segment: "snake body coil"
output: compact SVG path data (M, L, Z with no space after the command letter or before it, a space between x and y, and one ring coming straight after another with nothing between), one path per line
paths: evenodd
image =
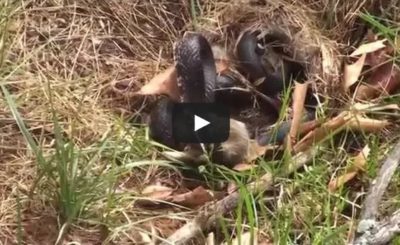
M227 75L218 75L212 49L206 38L198 33L188 32L174 45L174 57L177 74L177 81L180 92L180 102L187 103L211 103L224 101L232 108L238 109L245 104L254 109L252 105L253 101L252 94L248 92L233 90L231 86L236 83L235 78ZM298 68L295 63L285 62L275 71L268 70L264 58L265 50L254 32L244 32L235 46L237 56L243 69L248 73L251 83L263 78L263 83L256 86L263 93L268 96L277 94L290 83L290 77ZM230 135L227 141L213 146L211 152L212 160L216 162L231 166L244 161L248 153L250 138L247 124L230 118ZM182 144L174 141L172 133L172 103L167 99L162 99L151 115L150 126L150 132L153 139L172 148L181 149ZM186 149L188 154L198 155L202 148L196 144L187 144ZM267 135L259 140L265 143L270 141L271 136ZM282 127L283 134L287 131L286 127ZM269 101L267 107L272 107Z
M174 50L174 55L178 77L178 86L181 90L182 98L182 102L191 102L193 103L198 102L214 102L215 98L215 92L214 94L215 87L216 75L217 75L215 63L213 56L212 50L206 39L201 35L196 33L186 32L183 39L176 43Z

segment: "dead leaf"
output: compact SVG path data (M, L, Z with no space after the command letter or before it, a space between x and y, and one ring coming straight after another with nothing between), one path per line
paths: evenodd
M236 164L233 168L233 170L240 171L238 172L247 171L252 169L256 166L254 164L238 163L240 164Z
M208 202L216 199L222 197L218 195L216 196L209 190L207 190L201 186L200 186L195 189L191 191L173 196L171 202L182 205L183 206L194 208L202 205Z
M137 92L137 94L142 95L157 95L164 94L168 95L171 99L175 101L179 101L179 95L180 95L177 83L177 73L175 67L176 66L171 66L164 71L158 74L154 77Z
M355 98L358 100L364 100L376 98L382 94L391 94L400 88L400 68L391 62L380 66L373 71L367 80L367 84L360 85L356 92Z
M376 67L377 67L389 61L393 55L394 50L393 47L389 46L371 53L368 53L366 57L365 64L373 68Z
M363 84L360 84L360 86L358 86L356 93L355 98L357 101L371 99L378 97L379 93L379 91L372 86Z
M230 194L238 190L238 188L239 188L235 182L229 182L227 188L227 193Z
M178 219L172 219L169 217L165 217L161 216L157 218L155 217L144 224L150 227L153 231L153 227L156 231L156 236L152 236L155 238L163 237L167 237L171 235L178 229L182 226L184 222L182 220ZM160 243L156 243L154 244L158 244Z
M147 197L157 200L167 200L172 194L174 190L172 188L160 185L151 185L146 187L142 190L142 194Z
M328 190L331 192L333 192L346 183L354 178L357 174L356 170L351 172L347 172L331 181L328 186Z
M249 147L248 154L246 158L246 163L250 163L254 161L259 157L260 157L264 155L269 151L271 151L279 149L281 147L278 145L270 145L262 146L257 143L257 141L250 141L249 143Z
M378 40L373 42L360 45L357 49L350 54L351 57L355 57L356 56L374 52L378 50L386 47L386 45L384 43L388 40L384 39L382 40Z
M138 203L142 205L156 205L160 203L160 201L173 203L188 207L193 208L200 206L212 200L219 199L223 197L223 192L215 192L206 189L201 186L196 187L195 189L190 191L186 191L186 188L183 188L179 190L174 190L171 188L159 185L150 185L142 191L142 195L149 198L153 200L138 200ZM182 192L183 189L187 192L186 193L174 194L179 191Z
M208 234L206 241L206 245L216 245L215 240L215 236L213 232L212 232Z
M333 192L355 177L360 170L363 171L366 165L368 156L369 156L370 150L370 149L367 144L360 153L352 159L354 161L353 162L352 166L348 168L344 174L338 177L331 180L328 186L329 191Z
M258 245L258 231L256 232L254 232L253 237L251 232L246 232L242 233L231 241L229 244L234 245ZM224 242L223 245L227 245L228 243Z
M295 88L293 98L293 114L292 121L289 133L289 139L288 144L289 142L290 146L296 142L297 140L298 132L302 118L304 108L305 98L307 94L308 84L309 83L299 83L295 82Z
M344 68L344 82L343 86L345 91L347 91L352 85L358 81L359 77L364 66L365 61L366 57L366 54L363 54L355 63L351 64L346 64Z
M175 66L170 66L165 70L155 76L137 92L136 91L135 95L159 95L163 94L168 95L170 99L175 101L179 101L180 97L179 89L177 83L177 72ZM220 73L228 69L230 65L228 57L225 51L219 49L221 48L216 47L213 51L216 58L216 64L217 72Z

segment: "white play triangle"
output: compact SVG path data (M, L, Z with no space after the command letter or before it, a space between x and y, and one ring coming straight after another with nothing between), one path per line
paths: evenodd
M202 128L210 124L211 123L202 118L196 115L194 115L194 131L197 131Z

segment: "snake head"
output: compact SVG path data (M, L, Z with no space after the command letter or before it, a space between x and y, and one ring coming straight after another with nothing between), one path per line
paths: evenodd
M287 53L286 49L290 46L291 40L287 34L279 30L260 30L245 30L239 37L235 47L235 53L242 71L246 74L248 78L256 87L261 92L270 96L274 96L290 86L291 80L301 78L302 80L305 76L303 66L297 62L286 59Z
M260 45L257 37L260 33L257 31L246 30L239 36L238 40L235 45L235 53L241 68L247 73L251 81L255 81L266 76L266 72L262 61L262 57L265 51L263 46Z

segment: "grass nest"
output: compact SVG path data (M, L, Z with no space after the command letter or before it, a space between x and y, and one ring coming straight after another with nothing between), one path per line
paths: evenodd
M210 1L207 3L204 11L197 21L197 27L211 42L225 46L230 60L235 60L234 55L234 46L241 32L248 29L260 29L267 33L281 33L290 38L284 48L293 60L305 66L306 80L311 83L314 92L330 101L341 96L341 90L339 73L341 64L339 50L339 46L336 42L329 39L321 32L317 24L317 20L310 9L300 2L289 3L282 0L275 0L266 2L238 1L230 2Z

